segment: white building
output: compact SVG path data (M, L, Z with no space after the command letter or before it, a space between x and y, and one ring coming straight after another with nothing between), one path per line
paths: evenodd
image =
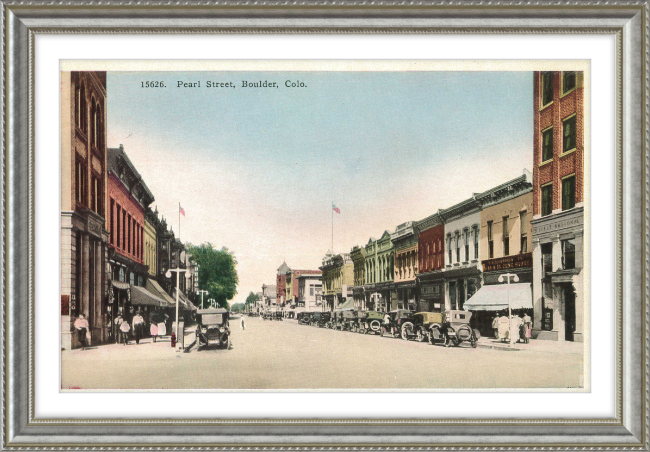
M319 311L323 309L322 302L322 275L318 274L302 274L297 277L298 281L298 298L295 312L304 312Z

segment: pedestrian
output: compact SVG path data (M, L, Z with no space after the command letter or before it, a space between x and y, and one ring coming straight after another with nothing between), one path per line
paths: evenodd
M165 321L166 321L168 317L165 313L165 320L162 321L158 323L157 328L158 331L157 332L159 337L162 337L166 335L167 328L166 327Z
M152 336L154 344L156 341L156 340L158 333L158 326L156 322L151 321L150 326L150 335Z
M241 329L244 330L245 330L245 322L243 314L241 317L241 322L240 320L241 325Z
M89 324L84 314L80 314L78 318L75 320L74 325L77 331L78 339L81 345L83 351L90 343L90 339Z
M509 337L509 320L505 313L500 317L499 316L498 336L501 341L501 342L505 342Z
M530 316L526 313L523 317L523 322L525 326L525 332L526 342L527 344L532 337L532 320Z
M139 341L143 334L144 326L144 319L142 315L141 311L137 311L135 315L132 320L133 332L137 346L139 343Z
M121 330L121 325L124 320L121 314L118 314L114 321L116 328L116 343L120 343L123 342L123 337L122 339L123 334Z
M492 323L492 328L494 332L494 338L497 339L499 338L498 332L499 324L499 319L498 315L495 314Z
M125 346L128 344L128 335L131 329L130 325L126 319L123 319L123 320L120 325L120 330L122 334L122 336L123 342Z

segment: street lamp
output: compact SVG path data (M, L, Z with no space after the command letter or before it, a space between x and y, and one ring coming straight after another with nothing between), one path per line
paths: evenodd
M212 298L208 299L209 306L212 308L214 308L214 304L216 300Z
M166 275L167 278L171 278L172 272L176 272L176 306L175 310L176 318L176 326L175 331L177 344L181 343L179 339L179 295L180 291L179 282L179 273L188 271L185 269L178 268L172 269L167 270Z
M501 284L505 280L508 286L507 290L508 308L508 324L509 332L508 330L509 342L509 348L512 344L512 336L511 325L512 321L511 316L510 293L510 287L509 289L510 281L511 277L515 283L519 281L519 277L515 274L507 273L508 274L503 274L499 276L498 280Z
M208 294L210 292L206 290L200 290L196 293L201 295L201 309L204 309L203 300L203 298L204 294Z

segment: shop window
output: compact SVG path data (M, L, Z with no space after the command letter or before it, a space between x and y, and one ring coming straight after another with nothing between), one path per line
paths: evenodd
M542 278L546 278L549 274L553 272L552 259L552 243L546 243L541 245L542 259L542 265L543 273Z
M575 239L572 239L561 240L562 248L562 265L565 270L571 269L575 269Z
M550 128L542 132L542 162L545 162L553 158L553 128Z
M576 148L576 114L570 118L564 121L563 122L563 152L565 153L570 151Z
M456 286L456 282L454 281L450 281L449 284L449 295L451 310L456 310L457 308L457 299Z
M552 102L554 93L553 92L553 72L542 72L542 105L544 106Z
M509 237L508 218L507 216L502 218L503 224L502 222L503 230L502 236L503 238L503 242L504 256L508 256L510 254L509 251L509 244L510 242Z
M520 212L520 253L528 253L527 246L527 212Z
M571 176L566 178L562 180L562 210L567 210L575 207L575 176Z
M477 287L476 282L474 279L468 279L467 282L467 297L468 301L477 291Z
M488 258L490 259L494 258L494 252L493 231L493 222L488 220L487 224L488 246Z
M562 75L562 90L564 94L570 91L576 87L576 71L565 71Z
M552 214L552 183L542 187L541 192L541 212L542 216L546 216Z

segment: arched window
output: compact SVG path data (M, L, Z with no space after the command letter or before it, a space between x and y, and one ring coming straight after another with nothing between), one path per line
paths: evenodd
M80 120L80 127L83 132L87 134L87 110L86 93L84 84L82 82L80 90L79 104Z
M90 117L91 119L90 130L90 134L89 138L92 145L96 146L96 131L97 133L96 124L96 103L93 95L91 99L91 113Z
M104 131L103 130L103 118L100 104L97 101L94 111L94 126L95 130L94 135L94 141L95 145L98 150L102 150L103 148Z

